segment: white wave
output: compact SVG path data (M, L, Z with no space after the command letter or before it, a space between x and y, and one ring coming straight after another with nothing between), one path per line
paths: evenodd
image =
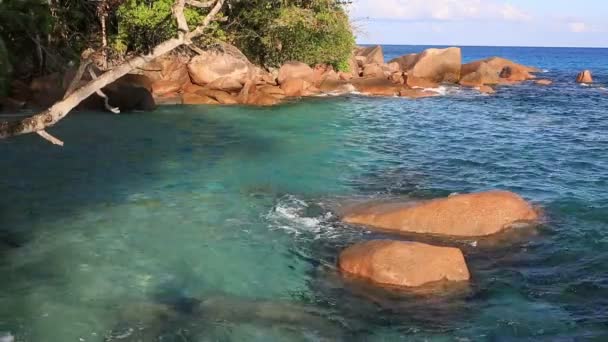
M550 71L547 69L542 69L541 72L543 73L547 73Z
M334 216L331 212L320 213L318 217L306 217L306 210L311 206L304 201L292 195L289 195L282 198L266 216L270 222L272 228L284 230L296 236L306 233L311 233L315 234L315 238L319 238L326 233L331 233L331 226L323 224Z
M580 85L584 87L589 87L592 85L585 83L581 83Z

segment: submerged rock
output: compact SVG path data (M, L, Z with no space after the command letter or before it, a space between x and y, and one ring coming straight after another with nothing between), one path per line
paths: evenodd
M583 83L588 84L593 83L593 79L592 74L590 70L584 70L578 74L576 81L578 83Z
M338 264L340 271L380 284L393 286L416 287L443 280L452 281L464 281L469 279L470 275L462 252L458 248L438 247L420 243L384 240L377 240L357 244L346 249L340 255Z
M553 84L553 81L546 79L535 80L535 84L540 85L548 86L549 85Z
M479 193L450 196L451 197L415 203L364 204L352 210L343 217L343 221L347 223L364 225L394 232L414 233L466 237L472 237L492 235L523 223L529 224L538 221L538 215L531 205L519 196L513 193L504 191L491 191Z

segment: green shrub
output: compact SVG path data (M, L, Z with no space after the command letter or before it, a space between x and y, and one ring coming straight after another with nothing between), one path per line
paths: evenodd
M174 0L126 0L118 9L116 13L118 25L118 32L114 39L114 47L118 52L123 53L127 51L147 51L161 42L176 36L177 32L177 25L171 11ZM197 26L203 19L205 14L203 10L186 6L184 13L188 24L191 29ZM208 31L214 32L219 30L217 23L213 23Z
M234 24L231 31L234 42L248 57L259 64L276 67L290 60L296 60L312 65L320 63L326 63L332 65L338 69L346 71L349 65L348 61L355 46L355 42L348 17L341 5L330 0L288 1L271 1L252 0L236 3L228 16Z

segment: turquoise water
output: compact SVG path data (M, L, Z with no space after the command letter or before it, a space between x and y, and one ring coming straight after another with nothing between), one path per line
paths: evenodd
M61 150L32 135L1 142L0 219L0 332L10 332L19 341L344 341L455 340L602 340L608 338L608 90L608 50L531 49L512 52L520 61L546 69L545 76L558 81L552 88L529 85L502 88L494 97L448 88L445 97L416 100L352 97L312 99L265 109L237 107L164 107L152 113L117 116L103 113L74 113L51 131L67 143ZM350 201L391 197L426 198L498 188L516 191L544 209L546 222L533 233L485 240L432 241L462 247L472 272L470 287L439 296L380 290L338 276L334 266L338 251L354 242L384 236L340 224L336 218L342 206ZM592 67L600 84L587 88L572 83L577 71ZM469 48L470 54L492 56L504 51L496 48ZM407 52L415 47L386 47L387 55Z

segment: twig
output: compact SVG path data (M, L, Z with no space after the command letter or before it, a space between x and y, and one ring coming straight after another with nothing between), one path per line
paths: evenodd
M109 102L109 98L100 90L102 89L98 89L95 93L104 99L104 105L107 110L115 114L120 114L120 110L118 107L114 107L110 106ZM89 69L89 73L93 79L97 79L97 75L95 73L92 69Z
M46 140L50 142L55 145L62 146L64 146L64 142L53 136L44 130L39 130L41 131L36 131L37 134Z

